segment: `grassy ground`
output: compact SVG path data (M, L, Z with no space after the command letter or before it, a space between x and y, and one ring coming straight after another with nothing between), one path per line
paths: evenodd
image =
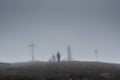
M21 63L5 64L0 64L0 80L71 80L82 80L86 79L91 80L116 80L114 79L120 80L120 64L107 63L101 62L89 62L85 61L79 62L81 61L61 62L40 62L36 61L38 62L25 62Z

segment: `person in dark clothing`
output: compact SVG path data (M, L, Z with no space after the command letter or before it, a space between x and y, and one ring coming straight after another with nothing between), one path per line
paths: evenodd
M60 62L61 55L60 52L57 52L56 58L57 56L57 62Z

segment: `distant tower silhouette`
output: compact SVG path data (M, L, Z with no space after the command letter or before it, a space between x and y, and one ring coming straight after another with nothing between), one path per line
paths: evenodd
M34 49L35 45L34 44L32 40L31 45L28 46L31 47L31 51L32 61L34 61L35 60L34 55Z
M71 49L69 45L68 48L68 61L72 61Z
M58 51L56 56L57 58L57 62L60 62L61 55Z
M97 62L99 62L98 52L99 51L95 50L96 58Z

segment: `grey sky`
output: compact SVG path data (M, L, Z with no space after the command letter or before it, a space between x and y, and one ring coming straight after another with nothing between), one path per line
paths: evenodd
M28 46L32 40L36 44L35 53L36 59L41 61L44 60L48 60L54 53L55 55L58 50L62 55L63 59L67 57L67 46L69 45L71 46L73 58L83 61L84 60L93 61L97 60L95 58L94 50L97 49L99 54L100 59L101 61L110 62L120 63L120 1L118 0L0 0L0 61L3 62L16 62L27 61L31 60L30 48Z

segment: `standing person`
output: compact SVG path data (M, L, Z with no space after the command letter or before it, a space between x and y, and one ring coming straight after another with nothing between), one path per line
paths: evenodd
M60 62L61 55L58 51L56 56L57 58L57 62Z
M56 56L54 55L52 55L52 61L55 62L56 60Z

